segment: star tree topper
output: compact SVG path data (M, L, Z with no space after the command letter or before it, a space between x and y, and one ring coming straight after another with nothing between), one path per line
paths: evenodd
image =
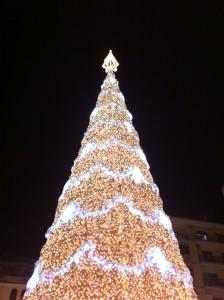
M102 66L105 70L106 73L116 72L117 70L117 66L118 68L119 64L114 56L112 52L112 50L110 50L108 55L107 56L104 60L104 62Z

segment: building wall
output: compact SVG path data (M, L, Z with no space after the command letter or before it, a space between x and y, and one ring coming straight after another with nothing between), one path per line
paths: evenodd
M17 289L16 298L12 299L13 300L20 300L22 298L24 289L25 289L25 284L19 283L10 283L0 282L0 300L10 300L10 295L13 289Z
M12 262L11 259L7 259L9 260L1 260L0 263L0 300L19 300L22 298L23 294L25 291L25 287L27 280L31 275L33 271L33 264L25 262L18 261L16 262Z
M192 220L172 217L172 221L174 230L179 243L182 255L192 274L194 281L195 290L198 294L199 300L224 300L224 225Z

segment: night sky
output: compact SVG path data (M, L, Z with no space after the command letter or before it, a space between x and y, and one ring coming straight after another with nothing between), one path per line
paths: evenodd
M223 67L221 67L223 54L222 41L223 43L222 7L206 5L206 1L186 7L178 5L173 6L167 1L162 4L144 4L151 1L136 1L133 5L129 1L111 2L83 1L82 6L76 1L56 1L52 4L15 1L8 1L3 12L5 18L2 37L2 84L4 93L1 117L1 217L0 257L22 257L27 260L36 259L45 240L44 235L53 220L58 198L70 174L70 170L77 155L83 135L88 125L89 117L95 105L105 74L101 66L110 48L121 65L116 75L128 107L133 116L133 123L140 136L141 144L150 165L153 177L160 189L166 213L175 216L224 223L224 198L222 194L222 186L224 182L224 140L221 104Z

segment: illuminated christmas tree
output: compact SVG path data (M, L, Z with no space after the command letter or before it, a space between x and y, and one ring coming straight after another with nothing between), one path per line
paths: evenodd
M117 69L118 64L111 51L102 65L107 73L98 97L97 104L90 117L90 123L82 141L81 148L72 168L71 176L65 185L58 204L54 221L46 234L47 241L42 250L33 274L28 283L24 299L43 300L81 300L100 299L104 300L123 299L149 300L162 299L197 299L192 286L192 278L180 254L178 243L175 237L170 220L164 212L158 188L154 182L145 156L139 145L139 137L132 124L132 116L126 107L123 95L120 91L114 73Z

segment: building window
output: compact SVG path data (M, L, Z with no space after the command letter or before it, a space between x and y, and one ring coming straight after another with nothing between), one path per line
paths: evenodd
M221 243L224 243L224 234L216 234L217 241Z
M210 279L211 280L217 280L218 277L216 273L204 273L206 278Z
M22 299L25 293L25 289L23 290L22 291L20 297L20 299Z
M183 245L180 244L179 248L180 246L180 251L182 255L189 255L190 254L189 247L190 246L185 245L181 244Z
M10 295L9 300L16 300L17 296L17 290L15 287L13 290L12 288Z
M204 273L203 276L205 284L210 285L216 285L218 281L218 277L216 273Z
M203 231L197 231L197 238L200 240L207 241L208 239L207 233Z
M211 252L207 251L202 251L202 256L203 260L208 261L213 261L213 254Z

